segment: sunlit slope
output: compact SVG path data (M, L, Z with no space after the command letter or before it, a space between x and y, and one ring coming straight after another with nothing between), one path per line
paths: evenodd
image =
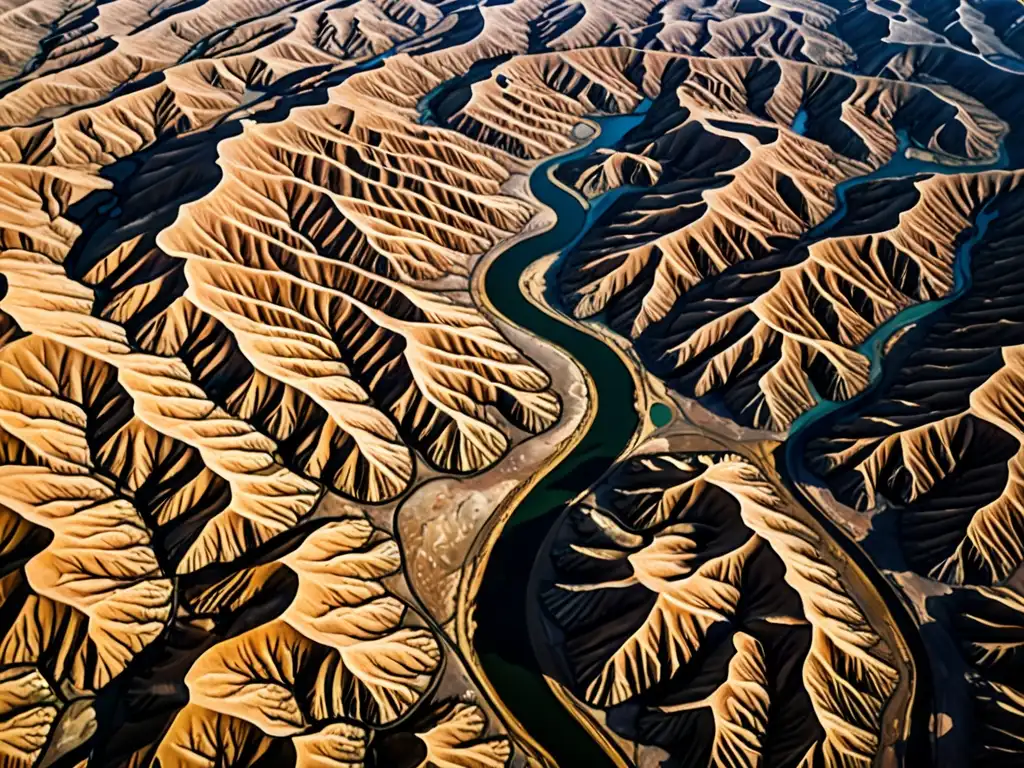
M52 119L101 102L125 92L122 109L134 110L133 101L157 93L166 119L178 106L185 120L196 120L195 112L216 111L216 101L226 102L233 92L248 88L260 92L286 74L363 59L385 52L441 19L441 12L425 4L400 2L387 5L364 0L340 8L331 3L287 2L280 0L212 0L200 4L184 3L164 9L133 2L96 5L97 21L80 23L77 34L66 30L69 52L52 40L38 67L12 82L0 103L0 125L26 125Z
M850 50L826 29L838 14L823 3L809 3L801 10L768 4L755 14L720 8L699 21L684 20L680 11L652 2L529 0L455 8L415 0L365 0L344 4L280 0L155 4L137 0L76 4L52 0L32 0L2 11L0 29L8 43L0 64L0 82L6 81L0 101L0 127L25 127L12 135L24 155L27 145L56 144L79 161L127 142L143 147L161 134L200 129L242 107L265 108L281 80L317 82L335 69L382 54L403 43L436 73L452 76L487 58L541 50L618 45L670 49L707 56L775 55L836 66L851 59ZM82 147L75 134L102 147ZM9 158L19 153L8 145L3 151Z
M0 19L0 29L11 43L9 70L0 105L0 128L21 126L0 139L4 156L39 162L102 162L101 157L149 146L156 137L201 129L239 110L263 110L277 103L282 82L290 89L312 89L340 69L403 46L440 80L460 74L484 59L530 52L616 45L678 52L709 58L756 56L851 68L896 79L934 79L935 57L952 56L972 73L981 51L992 60L1015 61L1007 43L969 45L955 34L956 44L918 34L894 34L881 51L849 44L844 37L856 40L850 17L873 29L919 25L870 2L842 13L825 3L757 3L741 10L724 3L695 14L683 4L625 3L608 0L527 0L454 8L422 2L363 0L340 7L333 3L262 0L151 5L137 0L69 6L56 0L33 0L10 9ZM977 39L998 41L999 21L994 19ZM935 19L956 18L953 2L948 9L934 10ZM968 17L963 23L973 29L982 28ZM991 88L1005 89L1002 79ZM53 145L55 158L45 157Z
M310 398L330 415L328 430L350 435L363 466L342 467L335 473L340 485L362 481L366 490L344 489L377 501L402 491L412 468L406 451L396 451L397 431L380 410L385 410L431 462L448 471L468 472L492 464L508 448L508 439L490 422L483 408L492 404L519 427L536 432L550 425L559 410L555 398L546 392L547 377L528 362L473 307L418 286L448 277L450 287L464 287L474 257L524 225L530 212L523 204L496 195L503 168L484 154L390 118L329 107L294 112L288 124L248 129L242 136L221 145L220 161L226 177L211 194L182 209L177 221L157 238L161 248L186 260L187 299L229 328L252 366ZM407 146L418 143L425 148L421 158L403 156ZM315 466L330 462L314 450L309 460Z
M7 451L10 551L24 566L8 575L5 599L18 618L4 629L12 686L40 677L73 684L89 701L172 624L172 577L238 561L263 544L289 535L329 490L369 504L395 499L412 486L416 455L445 472L468 473L494 464L521 434L546 429L559 413L547 376L510 345L467 298L468 274L478 255L524 226L531 209L499 193L508 171L488 148L476 148L466 139L389 116L333 104L294 112L287 124L252 127L218 147L222 181L157 233L138 228L141 221L167 219L176 192L188 198L202 174L176 161L204 157L193 141L150 156L118 201L119 188L82 171L11 166L5 182L2 272L6 280L3 408ZM214 743L239 729L246 740L304 735L339 717L389 723L418 701L440 664L438 644L426 630L402 630L405 605L394 600L365 607L361 588L345 598L332 589L235 642L250 649L253 667L237 670L238 684L209 692L191 682L217 680L217 653L184 680L190 705L178 715L161 750L192 743L210 728ZM366 677L368 689L353 692L353 702L290 715L284 731L251 714L234 721L255 702L297 682L286 675L265 690L266 654L285 641L299 655L314 647L344 647L347 661L331 675ZM276 568L302 569L287 558L227 577L221 604L190 608L191 616L244 615ZM393 577L401 567L395 544L377 546L369 526L348 535L358 571ZM52 734L67 699L53 690L40 698L23 753L29 763ZM351 610L367 646L362 652L307 625L313 618ZM116 224L86 237L70 212L78 204L115 212ZM35 533L37 527L53 534L48 544ZM382 624L371 630L359 610Z
M973 765L992 765L998 768L1019 764L1024 756L1024 740L1021 736L1024 717L1024 692L1021 685L1022 675L1021 640L1024 635L1024 600L1019 591L1007 586L992 588L964 588L945 599L964 658L976 674L969 676L974 723L970 748Z
M914 157L953 164L995 162L1006 127L980 104L956 92L852 77L807 66L750 59L706 60L648 54L620 62L622 74L612 89L606 74L599 88L572 54L560 66L583 84L574 89L585 96L598 88L617 107L637 105L641 96L656 99L643 123L628 136L623 150L647 163L640 177L621 178L641 188L619 198L568 256L560 274L562 297L579 318L600 316L635 343L646 364L688 396L715 398L737 422L783 430L814 403L813 390L842 400L864 390L870 361L857 348L875 329L906 306L944 296L953 289L955 252L996 180L979 177L921 179L917 184L852 188L848 195L841 185L900 161L908 143ZM610 162L597 156L564 172L586 190ZM884 206L895 194L900 211Z
M348 765L503 766L514 750L498 719L406 582L394 507L425 478L479 474L557 421L560 407L529 341L499 327L469 288L481 256L523 230L535 212L519 177L536 161L575 146L574 127L592 113L624 113L653 101L648 119L625 145L567 170L565 177L589 197L625 184L637 186L574 253L562 287L580 315L608 319L672 385L746 424L785 429L820 396L849 399L872 375L858 344L900 310L956 290L956 252L992 199L1001 210L981 246L978 303L954 325L931 328L899 401L813 445L811 462L844 501L905 506L903 547L916 570L957 582L999 582L1021 561L1018 503L1014 243L1016 175L973 172L851 189L845 220L809 236L833 214L837 185L882 166L906 144L946 165L986 165L1011 143L1020 24L997 4L764 2L702 4L582 0L440 3L417 0L0 2L0 761L7 765ZM593 706L639 716L619 735L703 761L865 764L886 739L882 710L901 680L891 648L839 569L821 562L822 533L802 526L749 463L721 455L684 471L665 453L644 468L644 485L705 483L693 503L664 494L665 519L615 519L565 569L587 568L556 618L571 633L593 630L602 647L566 643L575 689ZM984 758L1002 753L1021 701L1010 672L964 645L973 667L991 680L974 687ZM636 583L604 589L610 559L628 563ZM618 613L588 602L596 594L635 598ZM947 382L923 376L955 359L966 366ZM1014 622L987 605L965 645L992 621ZM636 640L593 628L630 623ZM711 505L713 523L678 523ZM480 82L433 90L471 72Z
M863 510L884 503L897 506L902 549L914 570L954 583L994 583L1010 577L1024 557L1024 532L1019 513L1021 486L1021 347L1018 252L1024 199L1016 174L992 174L986 208L994 217L971 257L971 289L953 303L935 322L909 333L885 388L854 418L847 419L808 446L809 464L827 480L842 500Z
M689 3L623 2L619 0L511 0L499 3L452 5L421 0L361 0L341 6L325 2L258 0L241 3L155 3L144 0L70 3L59 0L13 1L0 6L0 23L6 44L0 56L0 78L25 91L7 105L5 114L46 118L72 107L95 101L121 83L142 83L148 75L194 60L209 58L241 59L258 52L260 61L294 70L376 55L406 40L417 53L449 51L453 62L467 67L491 55L616 45L672 51L705 57L751 56L788 59L908 79L931 72L938 60L950 55L972 72L980 65L1011 71L1020 64L1023 45L1013 5L970 5L960 0L933 0L927 3L825 2L821 1L721 3L696 9Z
M247 3L205 3L168 12L166 18L148 16L130 35L104 41L83 61L63 62L51 71L42 68L23 80L11 83L0 102L0 125L11 129L0 134L0 153L7 161L66 166L107 165L153 145L158 140L211 127L234 113L270 108L280 99L282 78L300 83L384 53L438 20L441 13L427 6L420 11L393 3L394 20L373 2L360 2L336 9L333 4L283 3L276 0Z
M833 27L862 59L876 59L899 51L904 55L895 57L888 64L893 67L911 66L915 58L930 50L940 53L949 52L962 54L965 64L972 58L983 63L996 74L997 70L1018 71L1024 54L1024 40L1019 26L1020 10L1011 4L991 3L971 3L964 0L932 0L928 2L875 2L870 0L862 5L863 12L837 19ZM854 25L853 15L859 17L859 27Z
M483 253L523 228L534 209L501 191L519 161L450 131L421 127L409 116L363 99L355 88L317 96L323 106L287 108L277 122L241 127L231 113L273 58L266 40L246 52L181 63L144 88L79 72L97 89L59 88L12 87L0 102L12 114L43 99L52 118L2 134L7 163L0 183L1 309L0 415L7 491L1 490L4 618L0 625L0 749L15 765L33 765L84 747L103 765L192 765L288 761L290 751L312 762L382 760L392 739L417 738L434 760L506 761L511 747L480 707L436 700L411 723L397 726L459 661L443 662L443 641L409 603L398 544L362 512L401 499L424 473L470 474L494 465L515 443L554 424L560 409L547 375L504 337L469 296L469 273ZM270 74L259 85L287 97ZM113 733L98 709L123 723ZM406 82L412 102L424 94ZM238 27L203 49L206 55Z
M234 504L208 522L210 557L229 559L243 548L224 529L233 518L260 541L294 523L313 507L322 485L357 499L375 502L393 498L409 487L415 449L440 468L466 473L492 464L508 448L508 439L483 410L493 403L516 427L537 432L550 424L559 411L544 374L530 364L461 295L475 257L524 226L531 210L498 191L508 172L492 152L453 135L380 113L333 105L296 111L287 123L249 129L218 149L222 180L207 196L184 208L160 235L132 233L168 193L194 194L195 179L168 165L177 159L173 151L149 159L118 215L120 227L92 240L65 263L80 229L62 214L92 190L111 185L83 174L12 166L10 203L20 211L5 231L20 244L5 255L8 292L2 303L23 328L116 366L141 418L155 430L199 450L208 469L232 487L232 497L269 507L251 519ZM198 428L189 423L211 412L221 414ZM240 438L237 446L223 445L228 433Z
M824 559L822 534L799 520L751 464L735 455L639 453L620 463L595 491L567 514L552 551L552 582L541 588L546 613L557 628L571 688L587 705L608 711L607 726L626 739L662 748L682 764L872 766L885 737L884 711L900 679L893 650L878 633L886 618L866 611L851 595L843 577Z
M647 156L624 151L603 150L598 153L606 158L599 164L591 167L576 181L576 187L590 199L622 186L635 186L648 187L658 182L662 170L659 162Z

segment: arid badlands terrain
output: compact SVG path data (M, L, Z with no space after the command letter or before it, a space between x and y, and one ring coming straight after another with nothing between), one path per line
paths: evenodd
M1024 4L1003 0L0 0L0 768L279 768L524 768L1010 768L1024 765L1024 170Z

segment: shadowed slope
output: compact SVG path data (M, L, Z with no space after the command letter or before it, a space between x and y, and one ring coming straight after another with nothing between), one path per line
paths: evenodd
M609 323L632 339L653 369L688 394L718 399L733 418L754 426L783 429L815 402L811 386L840 400L851 397L867 386L869 361L856 348L899 309L952 291L954 255L995 180L937 178L908 189L900 219L878 215L880 195L845 193L845 183L886 166L910 142L914 156L954 162L994 162L1005 127L976 103L955 93L854 78L793 64L768 64L751 59L710 61L647 54L624 66L631 89L657 98L644 123L630 136L625 149L660 166L658 181L647 190L627 193L607 211L566 259L560 288L578 318L605 313ZM577 165L571 175L592 173Z
M953 583L995 583L1007 578L1019 567L1024 550L1024 532L1017 512L1021 487L1019 401L1021 386L1015 255L1019 234L1022 195L1017 173L986 175L988 207L995 216L973 254L971 291L950 304L947 315L915 335L915 348L893 372L884 392L858 415L807 446L811 464L836 490L842 500L867 510L884 501L899 508L902 542L909 564L916 570Z
M554 582L543 591L543 603L560 634L559 646L569 670L569 684L588 705L609 710L607 725L628 740L661 747L682 764L749 765L872 765L883 739L883 713L899 679L893 655L875 628L884 618L868 616L848 592L837 571L819 554L821 535L789 514L780 498L754 467L735 455L637 454L621 462L591 495L567 514L552 552Z
M841 500L900 516L899 548L914 571L957 584L965 621L955 627L967 663L984 677L971 685L979 761L1020 752L1010 733L1021 708L1009 653L1018 607L1011 582L1022 558L1016 318L1017 175L983 168L1015 157L1021 14L995 3L921 2L518 0L495 2L219 0L178 2L28 0L0 5L0 452L0 754L13 765L502 766L518 755L498 708L478 691L446 635L453 626L419 608L394 515L423 481L452 474L426 507L439 521L476 508L467 487L496 475L494 501L523 478L520 445L561 416L542 346L492 319L470 279L483 256L527 228L536 210L521 181L537 160L574 147L588 115L650 110L620 145L558 171L590 197L617 188L622 194L562 264L557 286L577 316L607 320L671 386L739 423L783 431L823 401L868 395L864 412L820 426L807 458ZM736 456L661 451L623 462L611 484L570 512L545 598L574 692L602 713L619 743L657 745L687 764L866 765L897 738L885 710L905 681L883 610L868 608L822 532L785 504L760 471ZM883 344L903 365L881 379L873 335L906 311L957 294L946 315ZM494 511L482 508L462 552L485 540ZM962 296L961 248L973 239L974 283Z

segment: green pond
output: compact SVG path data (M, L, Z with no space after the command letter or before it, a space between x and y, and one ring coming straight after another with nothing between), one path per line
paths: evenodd
M649 416L654 426L659 428L667 425L672 420L672 410L666 405L662 403L655 403L650 407Z

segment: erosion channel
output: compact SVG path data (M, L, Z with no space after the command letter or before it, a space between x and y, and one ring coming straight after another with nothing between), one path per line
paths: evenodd
M589 208L552 176L556 165L613 145L642 120L648 104L644 102L634 114L594 118L601 130L591 141L573 151L546 160L530 174L531 193L558 215L554 226L507 249L488 267L483 285L490 302L507 320L566 350L593 378L596 391L593 421L577 446L539 481L517 507L502 532L490 556L477 600L475 643L484 671L502 702L561 766L612 766L611 761L550 690L532 654L527 627L526 592L532 563L547 533L566 503L587 489L613 463L632 438L638 422L633 379L620 357L607 343L537 308L521 291L520 276L535 260L553 253L561 253L574 244L612 199L626 189L614 190L593 201Z
M638 425L633 378L616 352L602 340L535 306L521 291L520 276L537 259L570 249L614 199L631 188L615 189L586 204L554 178L553 171L560 164L616 144L641 120L650 103L644 102L633 114L593 118L600 127L598 135L573 151L545 160L530 175L531 194L557 214L556 225L507 249L488 267L483 287L494 308L510 322L562 348L591 374L596 392L593 420L577 446L536 484L516 508L501 533L488 560L476 603L474 643L486 676L503 704L562 767L612 765L609 757L552 693L532 652L527 626L526 589L536 553L565 505L592 485L626 448ZM873 380L879 378L883 342L898 330L941 308L969 286L969 250L983 233L988 217L982 215L973 236L961 246L956 265L957 281L951 296L898 315L864 343L862 351L872 359ZM906 159L906 144L900 146L890 163L874 173L848 181L837 192L836 213L808 234L811 239L823 236L845 213L848 188L878 179L927 173L964 171ZM825 527L868 573L914 648L913 653L921 671L924 653L915 641L916 629L884 579L834 524ZM803 444L809 427L837 410L837 404L824 401L793 425L781 478L801 498L796 483L809 478L795 447ZM915 717L928 716L931 696L915 696ZM823 517L806 498L802 499L813 515Z

